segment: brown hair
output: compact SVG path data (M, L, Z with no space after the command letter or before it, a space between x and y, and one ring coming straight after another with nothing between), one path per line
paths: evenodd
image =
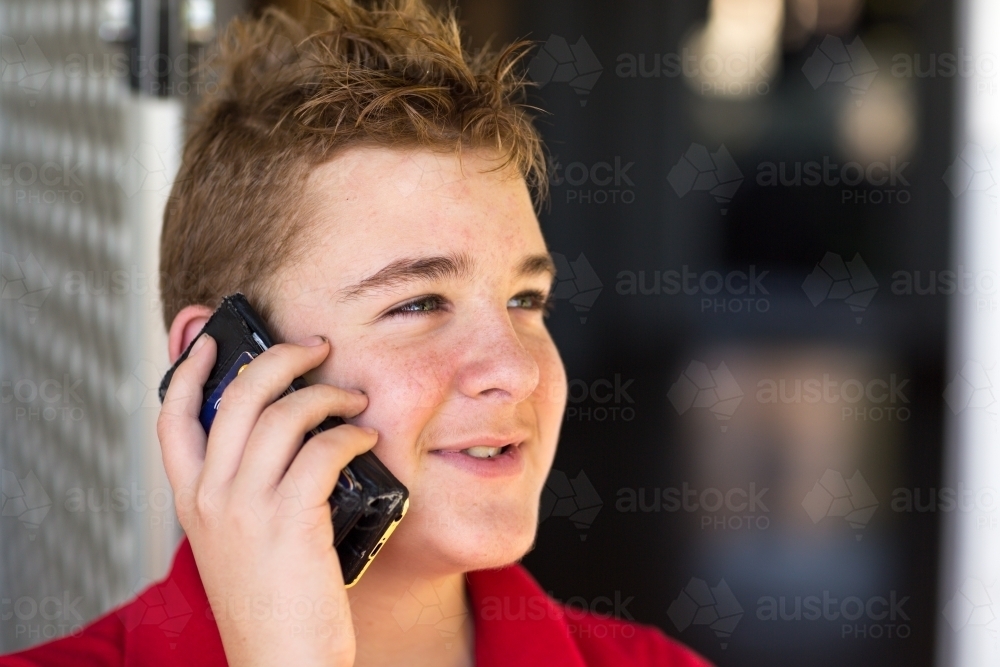
M235 19L220 43L220 73L218 91L202 103L185 145L180 170L165 212L161 241L160 284L166 328L185 305L200 304L215 307L228 292L243 291L267 319L270 300L266 278L304 249L299 239L303 214L287 204L299 191L312 168L332 158L336 151L358 144L460 151L463 146L493 148L499 156L498 169L511 167L524 177L538 204L545 197L547 184L543 148L524 101L526 83L518 65L531 43L521 41L498 52L483 49L473 54L464 50L454 13L433 11L421 0L380 0L366 8L351 0L317 0L303 19L270 7L258 18Z

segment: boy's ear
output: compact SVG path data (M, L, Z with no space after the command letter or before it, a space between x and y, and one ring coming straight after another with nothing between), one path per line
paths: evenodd
M214 311L206 306L202 305L190 305L183 308L175 317L170 328L168 339L168 351L170 363L173 364L199 333Z

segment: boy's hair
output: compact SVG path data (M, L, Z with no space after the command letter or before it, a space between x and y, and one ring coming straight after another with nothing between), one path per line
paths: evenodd
M202 103L184 148L182 163L165 212L161 240L160 285L166 328L182 308L195 303L215 307L228 292L243 291L268 319L271 300L267 278L305 249L300 240L305 214L300 203L303 183L312 169L348 146L424 147L437 151L457 152L464 148L490 148L498 154L498 169L510 167L523 176L537 203L545 197L547 184L542 143L524 101L526 83L518 65L531 43L518 42L497 53L484 49L472 55L464 49L454 14L432 10L421 0L381 0L363 7L352 0L316 0L305 18L298 19L271 7L258 18L236 19L220 42L219 90Z

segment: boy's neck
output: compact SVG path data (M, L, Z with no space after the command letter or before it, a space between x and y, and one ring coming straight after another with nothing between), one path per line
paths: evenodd
M379 568L376 561L358 584L348 591L357 641L356 667L379 667L405 664L414 667L471 667L474 663L474 626L471 607L468 599L465 573L459 573L424 577L389 566L384 561Z

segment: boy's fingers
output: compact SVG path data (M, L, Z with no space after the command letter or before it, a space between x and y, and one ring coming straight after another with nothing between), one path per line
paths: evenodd
M294 379L320 364L329 353L329 344L323 339L317 339L318 345L277 344L261 354L246 366L224 391L212 426L210 440L205 456L203 481L210 488L222 487L234 478L240 466L247 442L264 410L286 390Z
M353 458L371 449L377 441L379 435L372 429L345 424L316 435L303 445L277 488L278 495L286 499L295 498L303 510L325 504L333 490L341 471Z
M240 466L234 481L234 487L253 493L265 486L274 487L279 483L301 446L306 432L318 425L328 416L352 417L363 411L367 405L367 397L328 385L318 384L306 387L280 399L266 408L259 419L247 443Z
M205 456L206 436L199 419L203 398L203 386L211 372L216 356L216 341L206 333L199 337L188 356L176 369L170 381L157 422L157 432L165 469L172 487L176 490L190 487L201 471Z

